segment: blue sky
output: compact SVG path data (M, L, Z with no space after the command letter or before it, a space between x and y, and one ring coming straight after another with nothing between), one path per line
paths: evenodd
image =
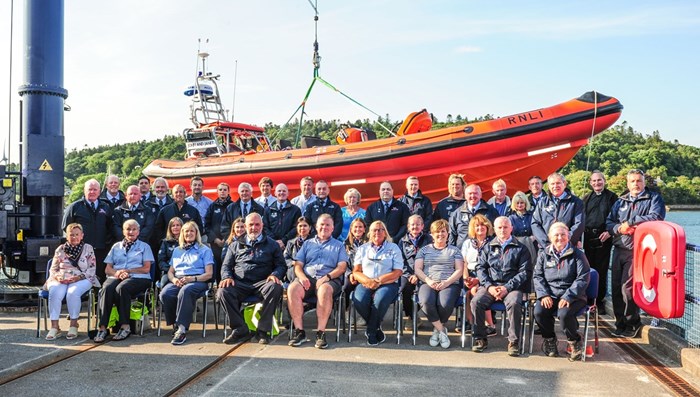
M621 119L645 135L658 130L663 138L700 147L700 136L695 118L700 90L700 3L693 1L576 1L556 2L486 1L318 0L321 76L376 112L396 120L425 107L443 121L447 114L475 117L487 114L502 116L553 105L592 90L617 97L625 106ZM190 128L187 97L181 94L185 86L193 84L198 38L209 38L210 70L222 75L220 89L226 107L233 106L234 64L238 62L235 121L262 125L267 122L284 123L298 106L312 78L313 10L307 0L276 0L262 1L124 0L108 2L68 0L65 6L65 87L69 92L68 104L73 108L65 117L66 148L155 139ZM8 129L8 89L12 105L12 142L17 142L17 88L22 82L23 0L15 0L14 61L12 84L8 87L9 21L10 1L0 4L0 76L0 128L6 138ZM317 84L307 105L308 118L355 120L375 116Z

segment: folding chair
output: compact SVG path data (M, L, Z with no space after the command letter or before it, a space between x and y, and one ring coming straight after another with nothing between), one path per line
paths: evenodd
M343 317L345 306L344 290L341 290L338 296L333 299L333 305L332 316L334 320L334 324L336 327L336 342L339 342L341 326L344 334L346 331L345 324L345 320ZM317 298L318 297L314 296L303 300L304 308L304 314L312 312L316 310ZM292 339L294 329L294 323L290 318L289 340Z
M202 299L203 315L202 323L203 327L202 332L202 337L205 338L206 336L207 321L208 305L208 294L212 286L211 282L209 281L207 289L203 291L198 295L197 300ZM162 304L159 297L163 287L161 284L160 280L155 283L156 291L156 295L158 310L158 315L157 319L158 327L157 335L161 337L161 332L162 310L163 312ZM197 304L196 301L193 312L193 322L196 322ZM218 321L216 326L218 330Z
M527 321L528 317L532 317L532 310L528 300L527 299L527 294L525 294L524 299L520 302L521 310L521 327L518 340L520 353L524 354L526 345L524 338L530 334L525 332L529 322ZM505 335L505 325L507 318L506 313L507 309L505 303L502 301L496 301L491 304L489 308L493 313L500 312L501 314L501 330L500 335ZM471 345L474 346L474 336L472 332Z
M37 312L37 326L36 337L40 338L40 328L42 308L43 308L44 325L45 331L48 331L48 307L49 291L45 290L43 288L38 291ZM81 301L87 298L88 303L87 322L87 329L90 331L92 314L95 303L93 288L91 288L81 296ZM50 268L52 263L52 259L50 259L47 264L46 273L46 277L49 278ZM63 301L65 302L65 297Z
M392 321L396 331L397 344L400 344L402 333L403 335L403 308L402 289L399 287L397 294L392 303L393 309L393 321ZM352 343L352 334L357 332L357 315L353 300L355 289L350 295L349 303L348 330L348 343Z
M456 312L455 319L455 328L460 328L460 335L462 347L463 349L466 338L466 312L465 314L467 292L463 286L456 298L455 307ZM419 283L416 287L413 294L412 333L412 341L414 347L416 344L418 316L418 306L420 303L418 297ZM461 322L461 328L459 325Z
M589 275L589 283L586 289L587 304L576 314L577 317L585 315L584 330L584 340L582 361L586 361L586 355L588 344L589 328L591 317L593 314L594 324L594 351L597 355L599 351L599 327L598 314L596 302L598 293L598 289L599 273L591 267ZM533 349L534 331L534 327L531 328L529 352L532 353Z

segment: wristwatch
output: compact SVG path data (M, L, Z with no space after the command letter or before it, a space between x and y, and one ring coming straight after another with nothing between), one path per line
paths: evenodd
M194 281L197 282L198 281L197 276L194 276Z

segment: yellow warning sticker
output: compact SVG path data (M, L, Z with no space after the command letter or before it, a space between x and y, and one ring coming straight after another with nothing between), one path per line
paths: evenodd
M39 168L39 170L44 171L52 171L53 169L47 160L45 159L42 163Z

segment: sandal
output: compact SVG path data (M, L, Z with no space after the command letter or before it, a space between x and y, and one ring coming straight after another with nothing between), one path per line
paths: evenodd
M114 341L120 341L125 339L129 337L131 333L131 330L129 329L121 328L119 331L113 338Z
M71 326L66 336L66 339L70 340L74 339L78 337L78 328L76 327Z
M45 340L50 341L52 341L56 339L61 334L61 330L56 328L51 328L47 334L45 338Z
M108 335L108 331L106 330L98 330L93 340L96 343L103 343L106 339Z

